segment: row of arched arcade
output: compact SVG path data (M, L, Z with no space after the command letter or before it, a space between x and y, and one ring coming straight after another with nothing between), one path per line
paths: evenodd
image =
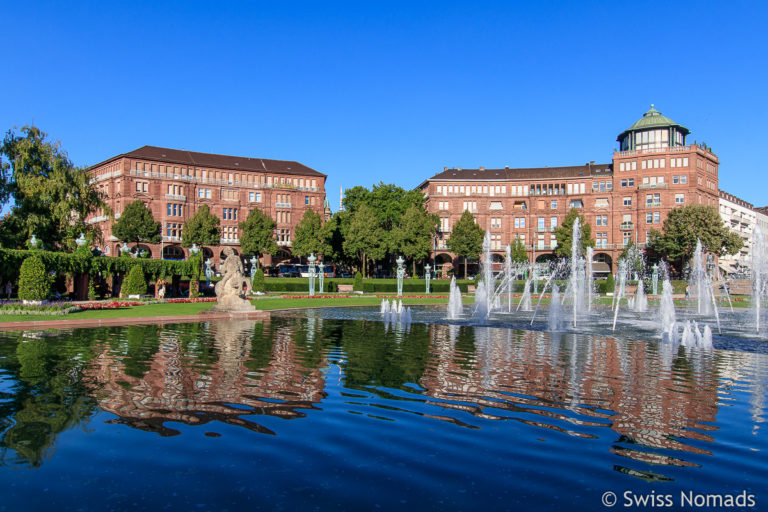
M435 255L434 260L435 272L437 276L447 277L452 269L459 268L463 271L464 262L463 258L454 257L452 254L443 252ZM593 272L597 275L606 275L614 272L612 258L609 254L599 252L594 254L593 259ZM504 253L491 253L491 259L494 271L499 272L503 270L505 257ZM536 257L535 263L547 263L558 258L552 253L543 253ZM474 275L479 272L479 261L470 259L467 264L467 274Z

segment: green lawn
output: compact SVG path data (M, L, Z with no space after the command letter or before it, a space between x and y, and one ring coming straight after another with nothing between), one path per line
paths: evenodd
M62 316L40 315L6 315L0 314L0 322L35 321L50 321L70 319L99 319L129 317L147 317L195 315L211 307L214 303L183 303L169 304L165 303L112 309L85 311ZM283 298L279 296L268 295L251 301L258 310L272 310L317 307L372 306L377 306L383 301L381 297L366 295L355 297L323 298L312 299L306 298ZM410 305L446 304L447 300L443 294L441 297L417 298L403 297L403 305ZM749 300L733 301L733 307L750 307ZM611 306L611 297L599 297L596 303ZM464 304L471 304L474 300L472 296L464 295L463 300ZM718 308L728 308L727 301L718 300ZM675 300L676 307L684 307L686 302ZM542 300L543 305L549 304L549 296ZM520 297L515 297L512 304L516 304ZM650 300L651 305L657 304L657 300ZM538 299L533 297L533 305L537 303ZM389 295L390 299L394 299L395 295ZM689 306L693 307L693 301L690 301Z
M0 322L35 321L50 321L70 319L97 319L131 317L145 317L195 315L213 306L213 303L178 303L174 304L152 304L111 309L84 311L62 316L44 315L6 315L0 314ZM341 298L294 299L275 296L266 296L251 301L258 310L266 310L336 306L375 306L380 304L382 299L374 296L368 296ZM403 303L407 305L426 304L443 304L447 302L447 298L403 298ZM471 297L464 300L471 301Z

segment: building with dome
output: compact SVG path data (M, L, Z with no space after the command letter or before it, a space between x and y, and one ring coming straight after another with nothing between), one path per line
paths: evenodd
M598 271L615 273L618 257L631 242L645 248L651 230L660 230L669 211L677 206L697 204L719 207L718 171L719 159L706 145L689 144L686 140L691 130L665 116L652 106L645 114L617 137L619 150L614 153L610 163L593 163L563 167L478 169L446 168L418 185L427 197L427 211L440 217L439 232L434 242L432 255L439 273L459 264L457 257L446 249L451 230L465 209L471 211L482 228L491 233L493 259L501 263L507 245L518 239L525 245L531 262L552 259L556 243L554 230L572 208L577 208L591 226L596 245L594 253Z

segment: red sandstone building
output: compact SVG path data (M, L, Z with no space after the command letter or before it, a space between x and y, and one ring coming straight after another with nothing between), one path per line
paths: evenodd
M184 259L189 255L187 249L181 247L183 225L202 204L207 204L212 214L220 219L221 235L220 246L203 248L204 256L213 260L218 267L222 250L227 246L233 247L239 254L240 222L244 221L251 210L260 209L277 222L275 237L281 249L278 259L290 258L294 230L306 209L310 208L323 215L325 205L325 175L297 162L201 153L148 146L113 157L90 168L93 183L104 195L117 219L126 205L136 200L144 201L162 227L162 243L140 246L154 258ZM112 220L101 211L87 221L99 224L104 238L101 249L105 255L116 255L123 244L112 235ZM265 264L271 264L271 257L265 256Z
M595 242L595 261L607 263L605 269L614 272L616 260L630 242L645 248L650 230L660 230L669 211L678 206L696 204L718 207L718 158L705 146L685 143L689 130L664 116L652 107L640 119L618 136L619 148L608 165L590 163L579 166L520 169L446 169L425 181L419 187L427 197L427 211L440 217L439 234L433 253L439 271L449 263L456 267L456 257L447 250L446 241L464 209L472 212L479 226L490 233L494 260L501 261L505 246L518 238L525 244L531 262L550 258L556 246L554 230L572 208L576 208L590 225Z

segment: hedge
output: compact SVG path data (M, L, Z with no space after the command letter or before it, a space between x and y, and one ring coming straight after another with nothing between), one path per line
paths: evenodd
M21 265L18 289L18 295L21 300L40 301L48 299L50 293L51 281L41 260L37 255L31 255L25 259Z
M144 258L126 258L103 256L95 256L78 253L69 253L35 250L0 249L0 276L5 280L17 281L19 276L19 270L23 261L29 256L35 255L40 258L47 270L59 273L78 274L95 274L100 273L108 275L121 274L127 274L133 266L139 265L146 275L152 276L153 281L164 276L170 277L177 276L192 275L194 268L192 263L188 261L179 261L159 260Z

